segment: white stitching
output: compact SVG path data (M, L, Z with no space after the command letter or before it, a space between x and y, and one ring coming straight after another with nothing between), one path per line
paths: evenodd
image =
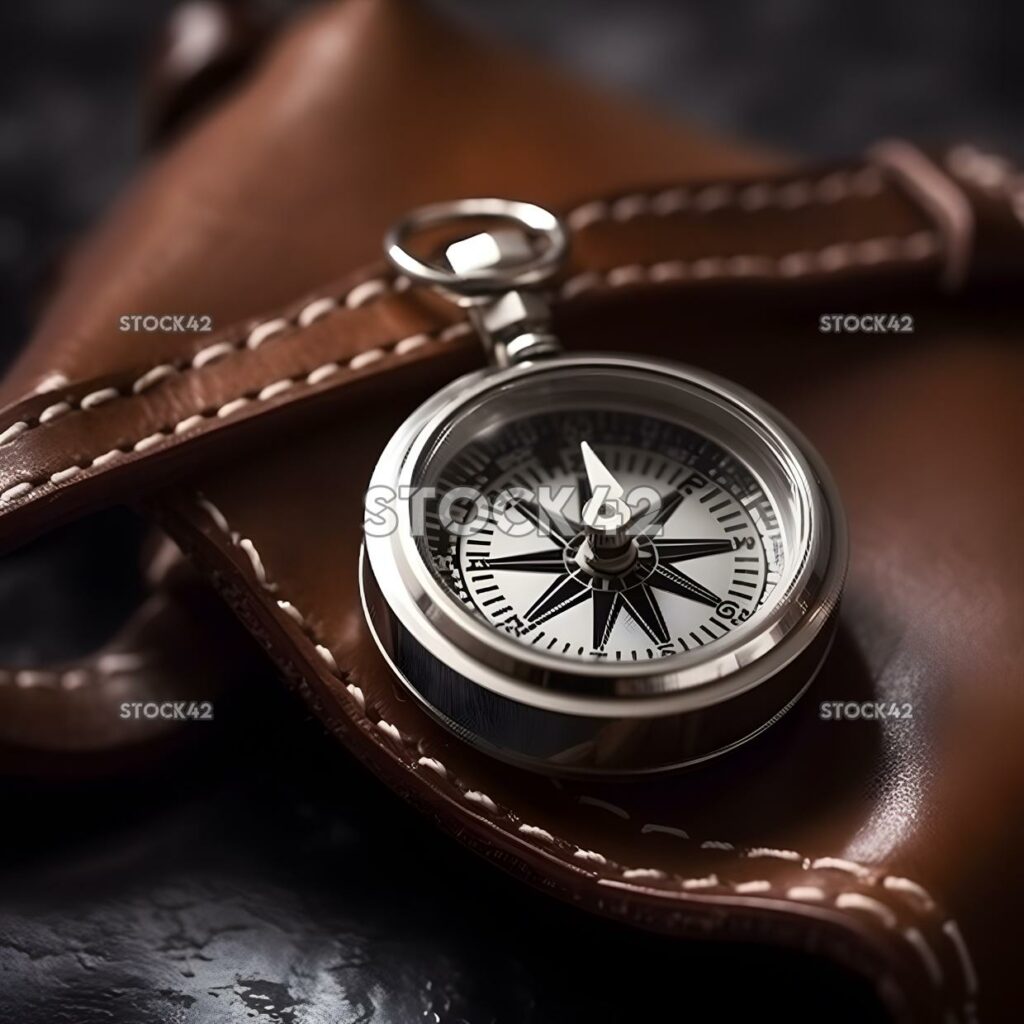
M641 831L642 834L649 833L663 833L687 840L691 838L685 830L670 826L648 823L642 826Z
M287 319L279 317L256 325L249 333L246 339L246 347L252 350L259 348L265 341L292 326Z
M348 365L350 369L357 370L378 360L385 357L386 353L382 348L376 348L362 352L350 359Z
M225 403L217 409L215 415L218 418L226 418L231 416L252 402L250 398L243 396Z
M856 862L843 858L827 856L814 859L810 865L811 869L816 870L828 869L842 871L853 875L859 878L869 878L872 874L871 870Z
M888 875L882 881L883 888L890 891L909 894L918 901L924 910L934 909L935 903L929 892L920 884L909 879L898 876Z
M334 310L337 306L337 301L334 297L328 296L311 302L300 311L297 320L299 326L306 327Z
M236 346L229 342L218 342L210 345L196 353L191 360L189 366L194 369L198 370L236 351Z
M666 873L658 869L642 868L637 868L633 869L625 869L622 873L622 877L627 880L660 880L668 877Z
M745 856L748 858L769 858L780 859L793 862L803 862L805 858L800 854L795 851L765 847L756 847L747 850Z
M940 988L944 982L944 976L940 963L919 929L909 926L902 931L904 936L919 955L935 985Z
M555 842L554 836L548 831L542 828L528 824L524 822L518 826L517 831L532 838L551 843Z
M276 602L279 609L301 626L303 623L303 618L299 612L291 602L284 600L279 600Z
M203 423L207 417L202 414L194 414L181 421L174 425L172 432L175 436L183 434L195 427Z
M262 586L266 586L267 582L267 578L266 571L258 551L252 541L247 538L240 538L235 540L235 544L247 555L254 573L258 581Z
M629 868L615 864L597 851L573 847L572 858L617 871L623 883L645 880L671 881L685 891L725 888L742 895L770 893L773 887L768 880L722 882L715 873L695 878L670 877L657 869ZM515 815L480 790L471 790L449 773L445 765L437 759L423 755L416 761L453 785L466 801L485 807L493 816L514 819ZM263 564L254 546L231 529L222 512L204 496L198 494L196 500L235 547L249 546L258 584L271 592L277 587L268 581ZM857 863L843 858L823 857L812 862L795 851L769 847L754 847L745 852L745 858L773 857L798 863L803 871L819 868L846 870ZM840 909L860 910L871 913L888 928L896 923L895 911L878 900L862 894L847 891L834 895L833 904ZM977 990L977 977L973 963L956 922L948 917L940 929L955 950L969 995L973 997ZM946 982L939 961L920 929L909 927L901 932L921 958L937 989L943 990ZM900 892L911 892L918 901L927 900L934 909L934 902L923 887L900 876L886 876L882 881L882 888ZM797 901L822 902L829 898L821 886L795 885L786 890L786 896ZM518 833L561 846L571 846L540 827L519 822ZM314 647L322 647L300 612L291 605L294 618ZM377 727L408 747L411 743L390 723L378 718ZM688 839L687 832L667 826L644 824L640 833L660 831ZM346 689L365 713L366 703L362 690L349 682ZM971 998L963 1006L969 1020L973 1020L976 1005ZM334 674L344 681L332 654L329 664ZM598 885L616 885L615 878L597 878ZM871 877L856 879L863 884L874 884ZM870 876L870 869L858 864Z
M173 365L164 363L157 366L145 373L134 382L132 386L132 393L138 394L144 391L166 377L176 374L178 371Z
M721 882L716 874L710 874L706 876L697 878L687 878L682 880L681 885L683 889L690 890L710 888L714 888L720 886Z
M858 893L851 892L849 893L841 893L835 900L835 905L840 909L849 909L865 911L873 915L887 928L895 927L897 920L896 915L890 907L875 898Z
M97 664L58 671L41 669L24 669L14 670L0 669L0 686L12 685L21 690L34 689L61 689L67 691L77 690L85 686L93 679L110 679L121 673L116 669L108 670Z
M403 743L403 738L397 727L383 719L378 719L375 724L377 728L394 741L399 743Z
M433 335L420 333L401 340L388 348L373 349L353 356L346 364L328 363L297 379L283 379L266 386L254 396L242 396L227 402L211 413L193 414L164 431L153 434L136 444L145 443L146 448L152 447L157 439L180 435L214 417L221 419L229 418L251 404L269 400L301 382L313 387L343 368L355 372L388 356L400 356L419 347L430 340L450 340L464 332L452 333L453 326L470 330L469 324L455 324ZM21 481L0 494L0 505L15 500L48 482L58 482L53 478L66 472L61 470L47 478L35 481ZM123 449L115 449L92 460L90 466L98 467L127 452ZM80 467L72 467L77 471Z
M24 481L14 485L1 493L0 494L0 504L5 504L22 496L32 490L33 485L30 482Z
M880 237L852 243L833 244L818 250L800 251L772 257L749 254L700 258L689 261L665 261L649 265L632 264L579 274L563 283L560 292L566 300L606 283L613 288L634 284L692 278L703 280L763 275L795 278L816 273L833 273L853 266L902 261L917 262L931 257L939 249L933 232L920 231L904 237ZM199 351L181 368L166 363L150 369L137 378L125 393L137 394L185 369L201 369L245 347L254 349L292 325L288 320L279 317L254 326L243 342L217 342ZM390 354L403 355L426 343L422 333L398 341L390 350L374 349L355 355L346 365L355 371ZM296 323L308 325L338 303L323 297L311 301L297 314ZM88 411L123 394L114 388L104 388L86 395L77 403L80 409ZM44 414L51 413L50 419L73 409L69 403L58 403L42 413L38 420L10 435L10 427L0 438L0 444L45 423ZM348 293L345 304L362 287L366 288L355 305L363 305L373 297L388 292L387 282L382 279L358 285ZM436 337L443 344L473 332L470 323L461 321L443 328ZM314 386L341 367L338 363L328 363L310 372L305 381ZM249 399L235 399L216 412L222 418L237 411ZM202 420L190 416L188 428L179 424L167 434L180 434ZM397 280L390 288L399 291Z
M439 775L443 778L447 778L447 768L439 761L430 757L423 756L418 759L417 764L427 768Z
M443 328L438 336L439 341L446 344L459 338L472 334L474 330L471 324L467 321L460 321Z
M943 925L943 931L951 941L959 956L965 979L966 989L971 996L976 995L978 988L978 977L974 963L958 925L954 919L947 919Z
M815 902L825 901L826 893L821 887L815 886L804 885L790 887L786 893L787 897L798 901Z
M432 340L430 335L424 333L420 333L406 338L399 342L395 347L395 353L399 355L403 355L420 347L428 343Z
M562 284L560 294L566 300L604 285L618 288L625 285L691 279L705 280L760 276L793 279L816 274L829 274L858 266L872 266L885 262L918 262L932 257L939 249L934 231L922 230L905 236L882 236L849 243L834 243L817 250L804 250L773 256L751 254L664 261L649 265L632 264L611 268L602 272L590 270L579 273Z
M340 363L332 362L323 365L310 372L305 379L306 383L310 385L315 385L326 379L341 369Z
M125 453L120 449L116 448L108 451L92 459L90 465L94 467L100 467L116 460Z
M632 193L612 200L593 200L582 203L567 214L566 221L571 230L580 231L607 220L625 222L640 216L669 216L686 209L707 213L735 207L750 212L773 207L790 210L812 205L836 203L854 197L868 198L882 191L883 181L877 167L868 166L852 171L835 171L817 180L792 180L737 183L721 183L689 187L675 186L657 191Z
M387 293L389 289L389 282L385 279L371 279L353 287L348 293L344 300L346 307L351 309L358 308L366 304L374 298Z
M17 421L12 424L0 434L0 445L4 445L16 437L23 432L29 429L29 423L26 421Z
M50 476L49 481L55 485L57 485L73 477L82 471L83 467L77 465L55 472Z
M158 432L140 440L132 446L132 450L138 452L142 452L165 439L166 434Z
M60 389L70 383L68 376L59 371L53 371L46 374L41 378L33 389L30 395L39 395Z
M332 653L328 648L321 644L316 644L315 647L317 653L332 671L337 671L338 667Z
M467 801L482 806L493 814L498 814L498 808L494 801L486 794L480 791L474 790L466 790L463 795Z
M200 370L243 348L257 349L266 341L292 327L292 322L283 316L255 324L242 340L233 342L216 342L196 352L184 364L163 363L146 370L132 384L122 391L112 388L104 388L83 397L77 404L78 409L87 411L115 398L141 394L162 380L179 374L186 370ZM355 286L340 300L330 296L316 298L305 305L294 318L296 325L306 327L342 304L354 309L391 290L395 287L385 279L375 279ZM26 426L11 434L13 425L0 435L0 446L24 431L47 423L76 407L67 402L60 402L45 409L37 418L35 423L26 422ZM69 385L70 381L64 374L52 374L37 387L33 394L45 393Z
M108 387L89 393L80 400L79 405L83 410L90 410L99 406L115 398L119 397L119 392L114 387Z
M274 382L266 386L259 391L256 397L258 401L266 401L287 390L292 387L294 382L289 379L283 379Z
M41 412L38 418L39 423L45 424L57 418L73 408L67 401L61 401L47 407Z
M745 882L735 883L733 887L734 891L739 894L752 894L766 892L771 890L772 886L770 882L766 880L751 880Z

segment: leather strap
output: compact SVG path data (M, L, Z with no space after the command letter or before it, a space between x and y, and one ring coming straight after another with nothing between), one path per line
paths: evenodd
M198 342L180 358L81 383L52 382L0 414L0 549L5 549L95 507L132 499L248 439L321 409L380 375L429 362L448 377L483 358L460 311L379 267L356 275L286 309ZM707 182L633 192L581 203L564 214L572 234L572 262L559 286L558 316L594 294L621 289L657 289L692 297L709 292L756 298L767 285L782 293L873 280L908 291L936 288L953 267L966 270L965 247L974 235L979 250L989 237L982 222L1014 219L1014 206L963 190L947 173L916 149L912 163L926 167L930 183L938 179L981 229L955 233L934 202L922 202L904 173L869 161L765 179ZM974 279L1005 276L1018 255L994 245L984 260L974 260Z

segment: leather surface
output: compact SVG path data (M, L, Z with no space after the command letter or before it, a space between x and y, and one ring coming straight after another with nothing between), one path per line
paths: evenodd
M604 274L562 304L558 324L568 345L668 353L738 380L773 401L811 437L834 470L851 516L853 560L839 643L811 693L785 722L738 755L669 780L639 785L559 786L486 762L440 732L400 696L368 639L354 595L360 488L385 437L422 396L475 357L468 343L420 347L364 366L377 385L350 389L314 424L259 443L154 503L159 518L205 568L332 730L396 789L501 866L588 908L672 934L752 938L819 951L872 978L893 1013L905 1019L972 1019L978 999L988 1019L1009 1019L1016 998L1007 943L1020 910L1014 870L1020 837L1008 828L1024 782L1013 744L1020 719L1020 569L1009 440L1021 436L1019 314L1012 292L974 288L956 300L941 298L935 285L942 254L934 239L841 265L794 259L795 274L693 274L657 285L606 271L645 262L745 255L749 237L774 261L841 242L917 237L930 228L912 202L888 194L747 211L730 202L682 222L650 210L579 225L579 251ZM103 453L109 429L119 442L143 440L132 431L229 397L201 389L272 384L288 360L345 358L414 336L452 314L393 294L319 320L290 351L287 334L228 356L214 376L176 372L206 341L168 337L140 346L112 329L126 308L204 312L244 326L224 337L244 342L275 304L309 294L350 295L349 285L317 291L372 255L384 226L413 202L465 194L505 192L565 207L582 196L726 174L775 173L763 160L715 146L452 35L402 5L354 2L330 8L287 38L247 87L154 166L87 249L34 344L4 386L13 399L54 373L131 383L153 365L176 366L157 397L133 404L122 422L117 398L11 441L4 485ZM915 314L918 332L910 339L821 338L817 316L871 306ZM970 186L1003 277L1019 258L1011 190ZM820 699L910 700L914 719L879 725L820 723L815 712ZM69 432L58 447L31 448L50 428ZM62 392L17 408L36 417ZM117 494L101 480L83 503ZM70 389L71 404L96 390Z

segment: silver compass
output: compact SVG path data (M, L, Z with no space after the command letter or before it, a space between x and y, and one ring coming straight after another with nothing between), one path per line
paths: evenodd
M465 305L493 365L451 383L413 413L384 449L367 492L361 579L366 620L398 680L432 715L463 740L503 760L550 773L642 773L688 765L735 747L776 721L807 688L831 643L846 564L846 530L839 499L820 459L796 430L763 402L729 382L679 364L631 356L564 354L551 330L543 289L565 258L565 234L554 215L529 204L486 199L422 208L392 230L387 251L399 271ZM427 228L484 216L500 225L447 246L444 262L424 263L405 246L408 237Z

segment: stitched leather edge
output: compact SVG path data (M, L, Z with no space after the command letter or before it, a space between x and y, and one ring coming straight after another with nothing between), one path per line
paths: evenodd
M413 770L428 772L460 802L506 835L515 834L554 853L564 863L567 857L599 884L663 898L675 894L702 896L728 895L764 903L767 909L788 903L801 907L830 908L866 918L906 946L951 1015L967 1024L977 1022L978 977L973 961L956 919L946 914L926 888L910 878L885 872L883 867L831 856L811 858L796 851L766 847L741 847L723 840L700 840L700 848L717 850L730 857L733 865L745 861L766 859L785 862L801 873L816 876L826 872L842 880L837 884L786 884L783 888L765 877L737 882L722 881L716 873L698 877L671 875L658 869L621 865L597 851L583 849L547 830L525 821L514 811L455 775L414 736L406 735L370 707L362 690L341 667L300 610L281 593L254 542L235 531L222 511L200 493L192 501L228 544L241 554L255 587L274 603L281 618L295 625L326 670L343 684L351 699L347 714L377 732L378 742ZM641 834L658 828L647 823Z

